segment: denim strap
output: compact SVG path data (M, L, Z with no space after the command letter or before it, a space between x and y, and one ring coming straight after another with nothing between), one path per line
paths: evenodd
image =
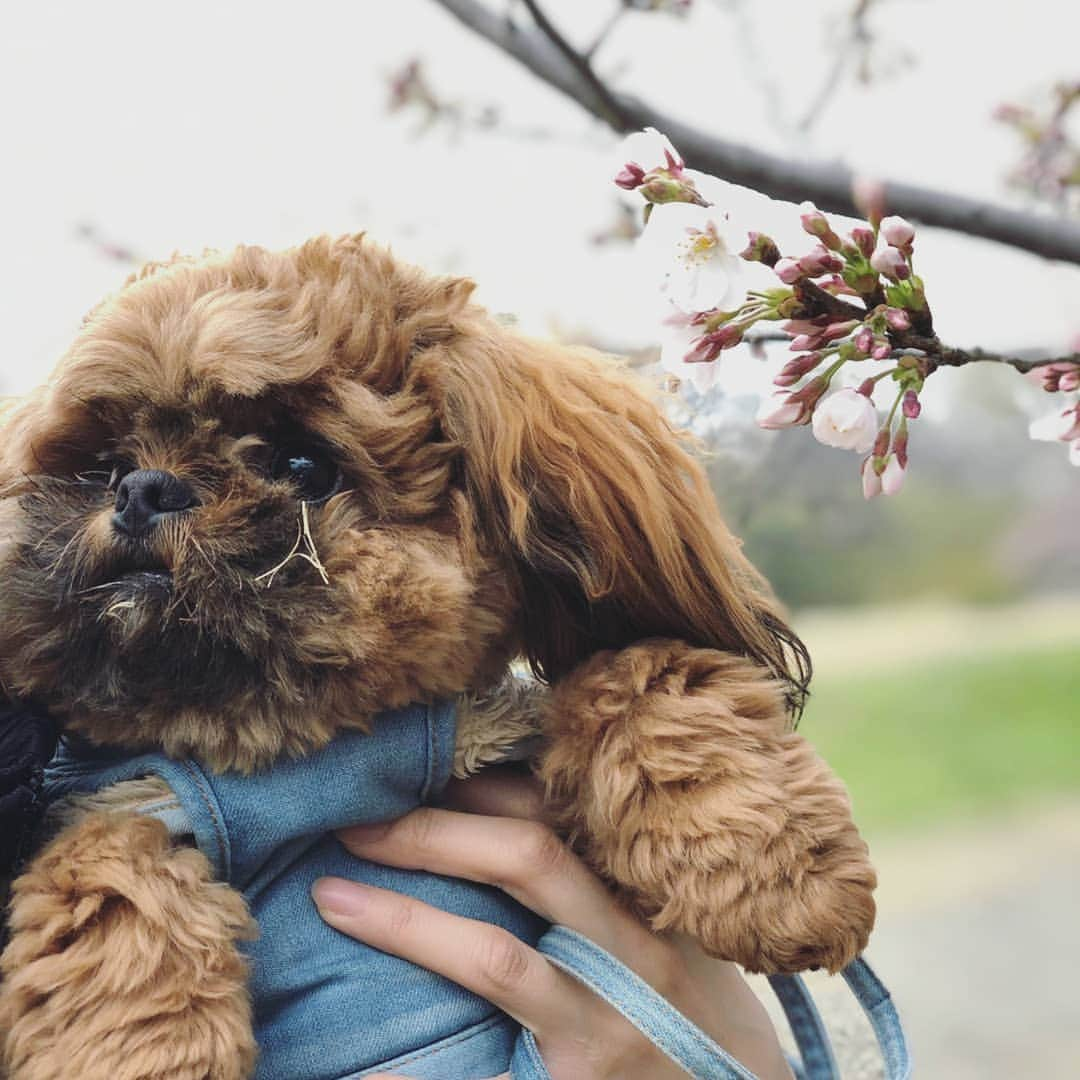
M540 938L537 947L551 962L587 986L614 1007L655 1045L697 1080L755 1080L754 1076L635 973L604 950L573 930L556 925ZM511 1065L512 1080L550 1080L531 1033L525 1030L518 1042Z
M554 964L584 984L618 1010L636 1028L696 1080L755 1080L754 1076L625 965L582 935L563 926L554 926L541 937L536 947ZM768 978L789 1020L801 1057L801 1067L795 1062L797 1075L806 1080L837 1080L839 1073L823 1022L805 984L799 977L780 975ZM885 1063L887 1080L909 1080L912 1071L904 1034L890 994L861 956L844 969L842 976L871 1023ZM509 1070L513 1080L551 1080L531 1031L522 1030L517 1042Z
M911 1076L912 1066L904 1032L895 1006L887 989L863 958L859 957L846 967L842 973L844 980L866 1014L872 1026L884 1060L887 1080L907 1080Z
M842 971L843 978L870 1021L883 1058L887 1080L908 1080L911 1074L910 1058L899 1017L888 991L864 959L860 956ZM801 1056L801 1076L807 1080L838 1080L840 1074L823 1023L805 983L799 976L772 975L769 981L785 1012Z
M799 1080L836 1080L839 1072L825 1026L807 987L799 975L769 975L768 980L785 1013L800 1054L801 1066L798 1070Z

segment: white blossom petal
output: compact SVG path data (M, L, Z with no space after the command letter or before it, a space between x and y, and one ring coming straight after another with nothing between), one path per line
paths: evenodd
M1029 426L1029 435L1031 439L1042 441L1060 441L1066 438L1076 422L1076 415L1071 409L1063 412L1046 415L1031 422Z
M702 207L684 203L670 203L655 206L639 244L640 257L645 261L647 273L656 276L660 291L674 304L688 312L698 312L739 305L746 295L742 287L742 262L735 252L729 224L716 207Z
M665 152L670 153L677 163L682 164L682 159L668 138L654 128L650 127L643 130L631 133L621 140L618 146L616 155L620 166L632 162L640 166L647 172L657 168L665 168L667 164Z
M813 414L812 427L814 436L825 445L867 453L873 446L878 428L878 415L872 401L852 388L845 388L827 397L818 404Z

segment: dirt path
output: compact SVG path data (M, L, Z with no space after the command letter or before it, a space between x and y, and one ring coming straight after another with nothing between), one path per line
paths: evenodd
M1070 1080L1080 1076L1080 996L1076 973L1080 971L1080 800L1027 812L1023 816L970 827L951 827L935 836L880 845L875 855L881 878L878 925L868 956L893 991L909 1033L918 1077L953 1080ZM869 1077L881 1074L866 1066L868 1034L849 1007L842 985L814 976L812 980L824 1012L839 1029L837 1048L846 1076Z
M831 676L888 669L922 660L964 655L984 656L998 652L1014 652L1080 644L1080 596L1035 598L1018 604L975 606L924 603L901 606L809 611L798 614L793 624L809 646L818 672Z

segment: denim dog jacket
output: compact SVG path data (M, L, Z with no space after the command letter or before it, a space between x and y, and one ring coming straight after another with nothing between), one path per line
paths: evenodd
M390 1068L419 1080L493 1075L508 1069L519 1027L489 1003L437 975L348 938L323 923L310 897L310 885L322 875L339 876L407 894L448 911L501 926L534 945L547 924L497 889L423 872L394 869L360 860L345 851L331 833L341 826L390 820L439 797L449 778L454 755L455 713L449 701L388 711L375 718L372 733L347 732L318 752L251 776L210 772L192 760L172 760L155 753L132 756L67 741L47 769L46 790L50 800L95 791L121 780L156 775L167 782L177 797L147 810L164 820L174 835L191 834L218 876L242 892L261 932L257 940L240 944L248 958L259 1055L257 1080L340 1080Z

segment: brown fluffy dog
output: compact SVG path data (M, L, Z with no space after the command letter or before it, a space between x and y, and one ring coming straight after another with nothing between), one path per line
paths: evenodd
M493 758L530 726L542 726L546 749L539 763L556 825L657 929L689 932L710 952L757 970L839 969L864 946L873 920L873 874L840 784L788 722L806 687L800 651L764 585L722 523L702 474L653 404L611 363L590 353L524 339L469 303L471 283L425 276L358 238L319 239L281 254L255 248L149 267L91 315L51 383L7 420L0 460L0 678L8 694L40 700L66 728L96 742L198 757L215 769L258 770L285 755L303 755L386 708L440 696L472 695L457 734L462 772ZM139 795L128 791L85 807L15 883L0 1016L7 1065L14 1077L241 1076L253 1054L237 937L249 931L242 900L212 879L197 851L171 848L159 823L117 812ZM114 528L127 470L159 470L180 495L160 527L134 540ZM542 699L499 696L508 661L522 654L552 690ZM170 1059L157 1063L153 1030L169 1031ZM308 462L301 475L282 470L281 457Z

